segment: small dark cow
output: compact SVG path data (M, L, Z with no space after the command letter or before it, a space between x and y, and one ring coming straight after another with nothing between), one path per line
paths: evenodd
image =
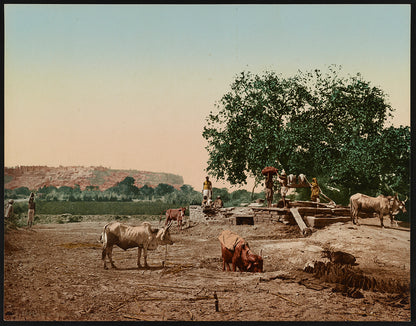
M405 204L407 200L403 201L399 200L397 194L394 196L388 196L380 195L377 197L372 197L362 194L358 193L350 196L350 206L351 218L353 223L359 225L358 219L358 215L360 212L371 213L378 213L380 221L382 227L384 227L383 218L386 215L390 216L391 226L393 226L394 216L398 214L400 209L404 213L406 213ZM397 221L396 224L397 227Z
M178 209L168 209L166 212L166 218L165 227L168 223L172 223L173 221L177 221L178 229L181 230L182 230L182 222L184 218L186 210L186 207L182 207ZM160 224L162 217L163 216L160 216L159 223Z
M144 266L148 268L147 259L147 250L155 250L160 245L172 245L173 243L169 231L170 224L164 228L158 229L159 228L153 229L150 223L144 222L138 226L130 226L122 224L118 222L112 222L105 225L102 232L100 240L103 244L102 253L102 259L104 263L104 268L107 269L106 262L106 257L107 255L113 268L117 268L112 259L112 254L113 246L116 245L124 250L132 248L138 247L138 253L137 266L141 267L140 262L141 252L143 248Z
M353 255L342 251L337 251L323 250L322 253L322 257L327 258L333 263L337 264L356 265L355 263L356 259Z
M230 271L229 263L233 264L232 265L232 269L235 273L237 267L242 272L263 272L263 261L262 257L251 252L248 243L244 239L240 238L235 245L233 250L228 249L225 245L221 239L224 232L228 232L225 230L219 237L221 245L221 249L223 262L223 272L227 266L227 271Z

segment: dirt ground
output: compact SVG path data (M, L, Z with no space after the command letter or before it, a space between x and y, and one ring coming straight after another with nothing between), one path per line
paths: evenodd
M326 261L320 256L324 245L353 254L357 259L358 266L366 275L396 279L405 282L410 282L410 230L402 227L395 229L388 227L381 229L377 219L362 219L363 225L357 227L349 223L338 223L319 230L306 238L300 236L297 226L291 226L280 223L255 225L195 224L179 233L175 227L170 228L174 244L168 247L167 256L164 246L150 252L148 258L150 269L138 269L136 265L137 249L123 250L117 247L112 254L118 269L104 270L101 258L101 245L98 241L102 228L107 222L101 221L61 224L37 224L31 229L23 228L5 233L4 262L4 320L59 321L127 321L138 320L161 321L404 321L410 321L410 294L385 293L362 290L363 298L352 298L334 290L336 284L324 282L303 270L306 262L314 260ZM230 229L246 239L254 253L259 254L261 249L264 260L264 273L223 272L220 247L217 237L223 229ZM138 220L132 218L125 222L131 225L141 224ZM215 304L214 293L218 299L218 312Z

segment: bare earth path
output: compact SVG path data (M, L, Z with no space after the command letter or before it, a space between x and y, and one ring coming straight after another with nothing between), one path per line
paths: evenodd
M165 259L165 246L149 253L148 261L152 269L136 269L137 249L123 251L117 247L113 252L117 269L104 270L101 260L101 246L98 241L104 222L87 222L63 224L37 224L30 230L25 228L8 232L5 236L4 269L4 320L42 320L113 321L132 320L261 321L410 321L409 294L401 295L368 291L362 291L364 298L352 298L333 291L335 284L323 282L302 270L306 262L313 260L326 261L321 256L322 245L329 244L335 249L348 252L357 257L358 266L367 275L391 278L406 282L410 281L410 229L379 228L377 219L365 219L360 227L355 227L350 223L338 223L317 231L307 238L300 238L297 227L282 224L249 226L245 225L232 226L217 224L199 224L179 232L172 226L172 234L175 244L168 247L164 269L161 262ZM223 272L218 236L222 230L227 228L239 234L248 241L252 250L258 254L262 251L265 272L261 274ZM133 218L125 223L133 225L141 223ZM218 298L218 312L215 308L214 291Z

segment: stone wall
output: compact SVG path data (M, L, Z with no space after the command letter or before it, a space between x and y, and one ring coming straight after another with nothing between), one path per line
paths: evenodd
M293 218L288 217L283 213L276 211L272 211L264 210L252 207L233 207L223 208L216 210L208 210L204 212L201 206L197 205L189 205L190 221L194 222L217 223L230 224L234 225L238 223L237 220L240 218L253 218L254 224L263 223L274 223L281 222L289 224L296 223Z
M261 223L270 223L274 224L280 222L285 224L296 225L297 223L290 210L282 208L269 208L261 206L235 207L224 208L217 210L209 210L204 212L201 206L197 205L192 205L189 207L190 211L190 220L194 222L215 223L232 224L230 225L241 224L248 224L247 221L252 221L255 225ZM304 221L309 227L318 228L322 228L332 223L343 222L348 222L351 218L345 215L345 213L350 211L344 207L331 209L327 209L332 213L324 218L323 214L313 214L313 209L321 212L327 208L314 209L312 208L298 207L299 210ZM312 210L310 213L307 209Z
M275 208L257 207L253 207L254 219L254 223L274 223L281 222L285 224L291 224L293 225L297 223L291 214L291 213L283 209Z

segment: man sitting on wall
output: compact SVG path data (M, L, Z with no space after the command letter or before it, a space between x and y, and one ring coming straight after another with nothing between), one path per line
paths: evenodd
M223 206L223 202L220 196L217 196L216 200L214 202L213 207L216 208L222 208Z
M206 196L204 196L203 198L202 205L201 203L202 208L210 208L212 205L212 200L211 200Z

